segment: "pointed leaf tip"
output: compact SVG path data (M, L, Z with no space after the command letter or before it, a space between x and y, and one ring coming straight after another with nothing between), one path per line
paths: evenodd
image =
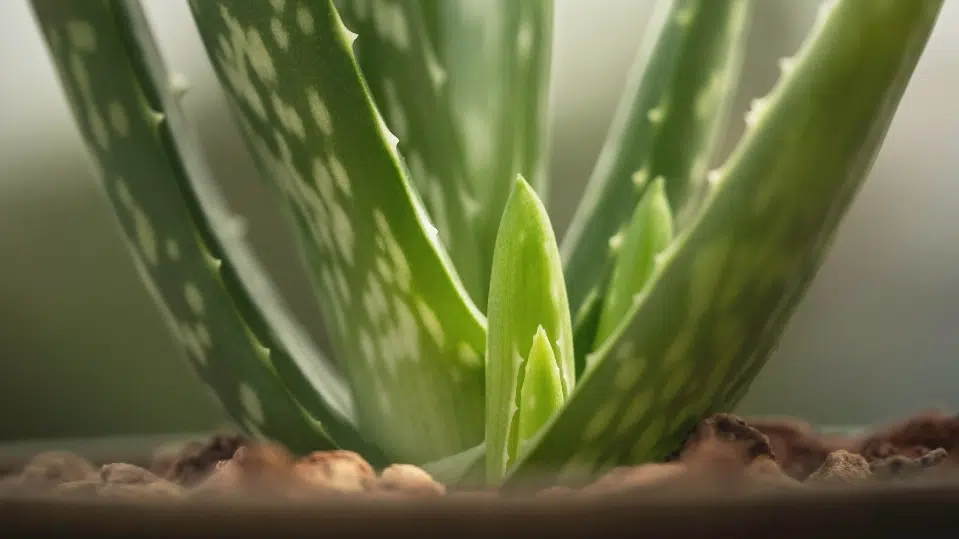
M634 308L636 298L643 292L657 267L657 258L674 239L673 217L667 195L664 177L658 176L649 185L636 207L623 237L603 307L595 340L592 349L597 349L625 322L627 313Z
M507 203L511 200L519 196L521 196L523 200L543 208L543 212L546 213L545 207L540 200L538 195L531 185L527 181L522 174L518 174L514 177L513 188Z
M543 327L539 326L527 357L519 405L519 443L523 444L533 438L556 412L561 408L564 402L564 396L559 365L552 349L548 335Z

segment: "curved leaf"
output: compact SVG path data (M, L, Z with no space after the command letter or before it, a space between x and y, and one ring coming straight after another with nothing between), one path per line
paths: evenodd
M746 30L751 17L754 0L660 0L648 27L655 31L646 38L633 66L631 76L585 193L561 245L572 311L578 319L590 294L603 294L616 255L609 247L609 240L626 227L648 181L660 175L664 178L670 205L676 214L679 230L697 211L696 202L708 169L717 137L723 127L742 62ZM577 343L580 355L602 344L577 328Z
M641 462L662 457L675 450L698 420L706 414L731 408L763 364L822 259L841 218L870 167L935 22L943 0L923 0L914 2L845 0L825 3L820 20L795 60L784 61L784 77L747 119L751 127L724 167L714 175L717 181L701 215L667 251L662 267L631 314L631 322L595 352L600 357L595 368L588 370L561 414L550 423L513 474L512 481L538 467L546 467L570 478L627 462Z
M554 0L475 0L469 1L421 0L428 17L436 19L432 41L442 64L446 67L453 120L463 142L467 180L474 185L478 209L476 228L482 255L484 287L488 285L495 241L503 212L517 173L526 178L542 201L546 202L549 186L547 170L549 131L549 89L551 80L554 19Z
M448 91L448 75L438 59L426 32L422 3L417 1L376 2L345 0L337 3L346 24L363 38L354 43L354 51L373 99L379 106L388 127L399 139L397 148L407 164L409 176L467 290L478 305L485 304L485 289L488 279L480 259L479 243L473 225L478 210L475 189L465 178L462 144L453 126Z
M352 425L352 401L345 385L289 317L226 210L176 100L172 79L167 75L137 2L70 0L33 0L32 4L72 110L139 273L200 377L211 387L229 414L250 432L286 441L296 452L340 446L363 451L375 460L377 451L363 442Z
M395 145L396 140L377 111L353 57L352 44L356 36L343 25L330 0L312 2L195 0L190 5L203 41L265 179L281 199L314 283L324 319L329 321L332 345L354 391L360 428L399 461L418 462L449 456L483 441L485 319L472 304L439 243L436 232L406 180ZM409 31L405 17L394 20L396 32Z
M474 302L486 305L493 246L500 219L516 173L532 179L542 198L545 187L546 132L553 15L552 0L486 0L482 1L402 0L372 3L364 0L342 0L337 3L348 27L363 36L353 47L374 99L381 107L387 124L400 140L399 149L409 166L410 176Z

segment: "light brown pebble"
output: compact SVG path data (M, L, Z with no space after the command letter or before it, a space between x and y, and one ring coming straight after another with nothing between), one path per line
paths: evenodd
M841 485L853 483L864 480L871 475L870 466L866 459L861 455L842 450L837 450L829 454L820 468L814 472L806 479L807 483L826 485Z
M943 448L937 448L926 453L918 457L919 464L924 468L928 468L936 466L945 462L949 457L949 452Z
M292 489L294 484L293 461L291 454L284 448L273 444L256 444L238 448L232 459L219 461L210 474L190 491L191 495L214 496L228 495L240 490L264 490L271 491Z
M161 481L161 478L144 468L135 465L124 463L115 463L102 466L100 470L100 480L106 484L147 484Z
M284 477L288 475L292 469L294 462L294 457L289 451L282 447L274 444L263 443L238 448L231 459L227 461L234 464L242 473L244 478L265 478Z
M375 485L376 476L372 466L357 453L344 450L334 450L332 451L318 451L311 454L298 461L294 466L294 474L299 481L309 487L335 491L343 493L355 493L368 491Z
M405 464L394 464L384 469L376 484L379 489L390 491L398 491L418 495L436 496L445 494L446 490L445 486L437 482L424 470L416 466Z
M90 462L79 456L68 452L53 451L37 454L27 463L19 475L18 483L21 487L34 488L49 488L62 483L85 480L96 476L96 470Z

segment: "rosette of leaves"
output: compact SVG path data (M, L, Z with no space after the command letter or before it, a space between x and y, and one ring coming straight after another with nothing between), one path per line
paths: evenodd
M81 132L137 267L188 358L231 416L251 434L275 439L298 451L337 447L356 450L376 464L400 461L423 464L449 482L474 477L498 486L541 472L554 484L624 464L654 460L673 452L700 417L733 407L761 368L820 262L842 215L868 172L940 10L942 0L842 0L826 2L799 53L781 61L782 76L768 95L755 100L738 147L720 167L708 170L740 69L753 0L661 0L582 201L563 243L556 242L544 203L549 73L553 8L550 0L315 0L194 0L192 16L246 141L295 238L331 338L332 358L320 352L290 316L235 225L178 103L183 87L167 72L138 0L32 0L32 6Z

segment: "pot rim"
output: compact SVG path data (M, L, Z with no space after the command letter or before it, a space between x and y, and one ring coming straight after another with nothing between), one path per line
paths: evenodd
M651 491L598 497L477 499L453 497L403 500L332 499L308 503L248 498L226 500L200 499L177 503L103 499L73 500L34 496L0 497L0 536L19 532L54 537L74 537L87 532L98 537L154 536L158 537L197 538L218 534L235 538L316 536L318 531L337 537L382 537L410 532L419 539L468 535L525 539L532 537L586 538L641 529L646 536L675 538L694 537L805 539L809 537L885 537L915 535L923 528L951 525L959 502L959 480L955 479L880 486L852 486L802 492L734 493L718 492L680 495Z

